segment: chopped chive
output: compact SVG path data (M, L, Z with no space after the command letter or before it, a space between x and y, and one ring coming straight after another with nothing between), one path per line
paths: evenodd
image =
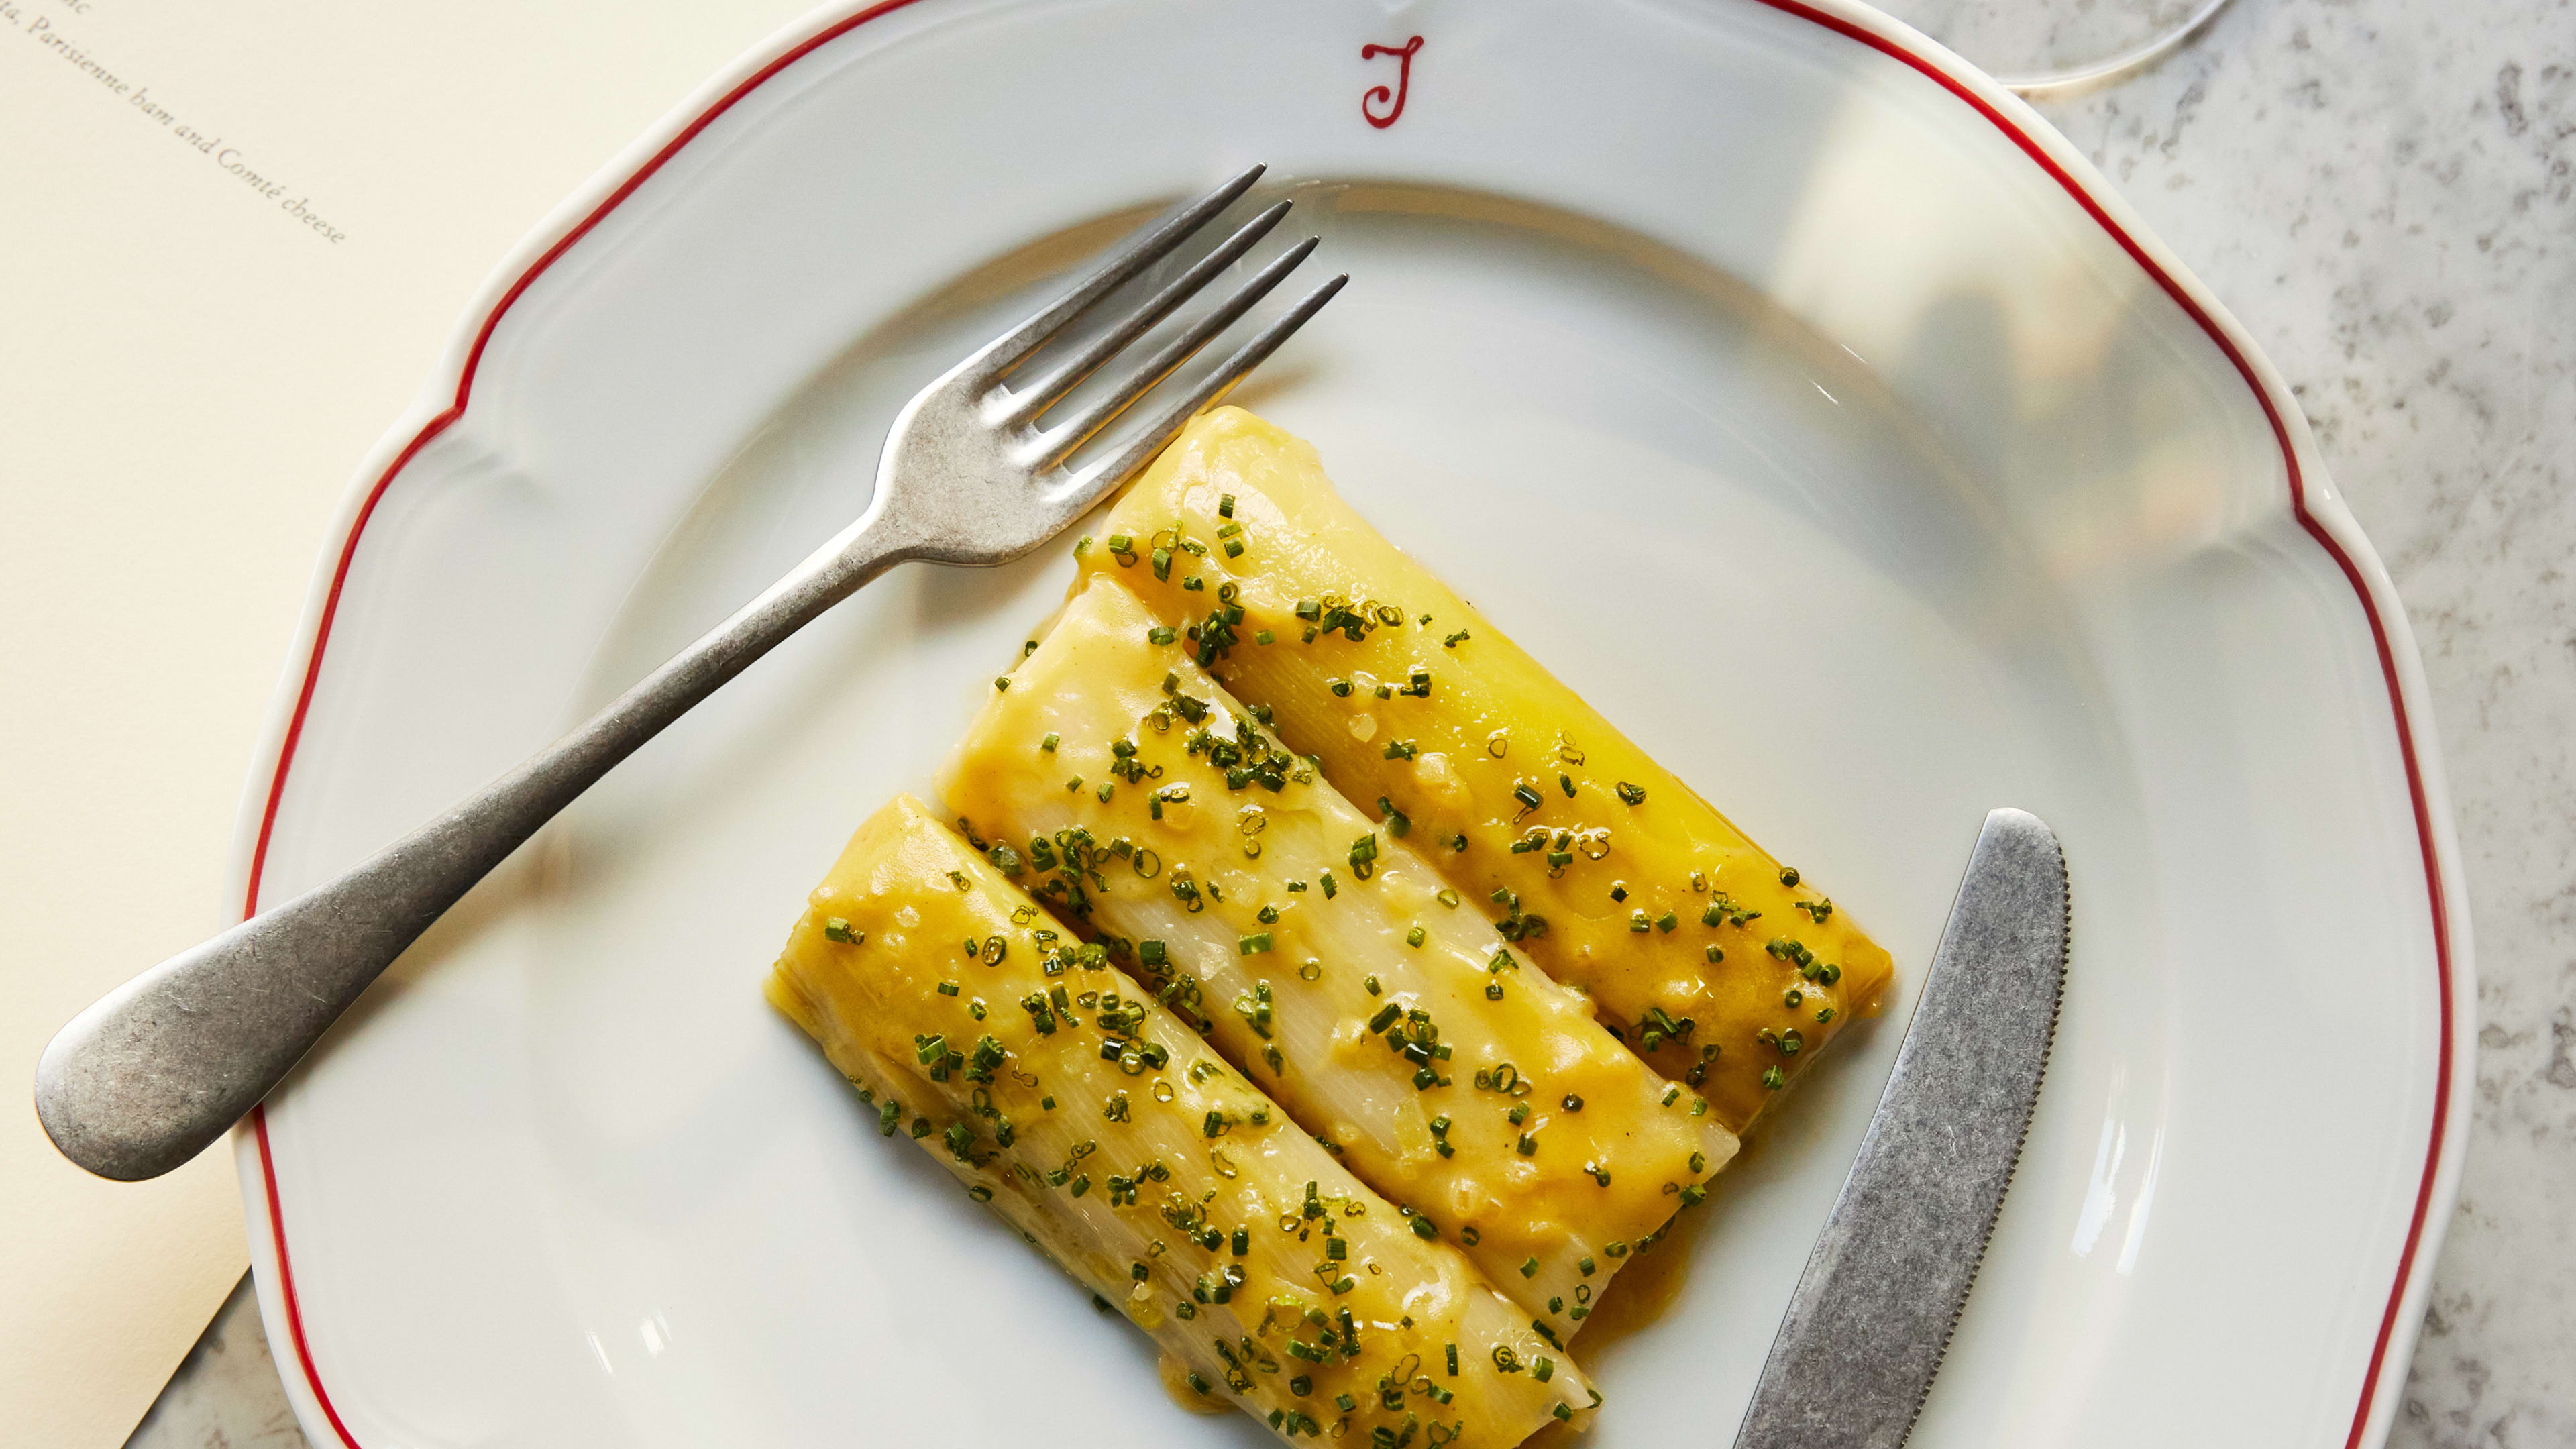
M1411 821L1393 805L1389 797L1380 796L1377 801L1378 808L1391 836L1400 839L1408 835Z
M826 938L835 942L847 944L858 944L865 940L864 932L855 931L848 920L837 916L826 919L824 930Z

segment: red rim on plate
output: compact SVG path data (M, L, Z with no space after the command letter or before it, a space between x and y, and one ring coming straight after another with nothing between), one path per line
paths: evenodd
M2388 627L2357 562L2309 508L2303 472L2283 412L2236 341L2069 170L2015 120L1937 60L1885 35L1794 0L1755 0L1893 58L1934 82L1994 126L2076 202L2212 341L2251 390L2280 448L2293 515L2351 584L2369 626L2392 710L2421 853L2435 952L2439 1009L2438 1077L2424 1162L2408 1228L2345 1443L2355 1449L2365 1436L2422 1242L2445 1146L2453 1060L2452 955L2445 891L2432 813ZM266 856L301 731L314 696L336 612L361 537L383 495L418 453L464 415L483 353L504 316L537 279L719 116L818 47L916 0L884 0L796 41L703 109L545 250L508 286L482 322L464 359L452 401L414 434L372 483L340 547L268 788L252 852L243 905L244 919L257 913ZM298 1369L317 1404L345 1449L363 1449L342 1419L316 1370L301 1320L264 1105L248 1118L257 1151L281 1298Z

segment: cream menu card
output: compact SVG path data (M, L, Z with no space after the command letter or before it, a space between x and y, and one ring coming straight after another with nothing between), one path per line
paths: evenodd
M484 272L543 214L711 72L806 7L800 0L440 0L0 0L0 869L0 1088L18 1081L0 1138L0 1442L72 1449L120 1444L242 1269L246 1252L229 1148L220 1145L172 1177L137 1186L92 1180L52 1153L22 1095L38 1051L63 1020L124 977L237 917L224 888L236 803L329 518L361 455L408 400Z

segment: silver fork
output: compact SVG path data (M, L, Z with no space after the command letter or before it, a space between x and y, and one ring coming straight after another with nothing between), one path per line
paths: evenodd
M343 875L150 969L82 1012L52 1040L37 1066L35 1104L46 1131L65 1156L102 1177L139 1181L187 1161L262 1099L389 964L477 882L616 764L787 637L900 561L992 566L1023 557L1081 517L1313 316L1348 280L1341 275L1315 288L1100 460L1069 470L1070 456L1246 313L1314 249L1312 236L1278 256L1219 304L1181 328L1101 396L1048 425L1047 411L1246 254L1290 208L1275 203L1070 355L1015 388L1005 382L1045 342L1188 239L1254 185L1257 166L1145 229L1067 293L927 386L900 411L883 450L873 499L857 520L756 599L576 729L451 810Z

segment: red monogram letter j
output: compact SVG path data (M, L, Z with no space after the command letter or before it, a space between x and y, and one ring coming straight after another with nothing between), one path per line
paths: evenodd
M1408 93L1411 61L1423 45L1423 36L1415 35L1401 46L1364 45L1361 54L1363 60L1372 60L1382 56L1393 56L1400 62L1397 83L1392 89L1383 85L1374 86L1364 94L1362 108L1365 119L1374 127L1383 129L1394 124L1403 113Z

